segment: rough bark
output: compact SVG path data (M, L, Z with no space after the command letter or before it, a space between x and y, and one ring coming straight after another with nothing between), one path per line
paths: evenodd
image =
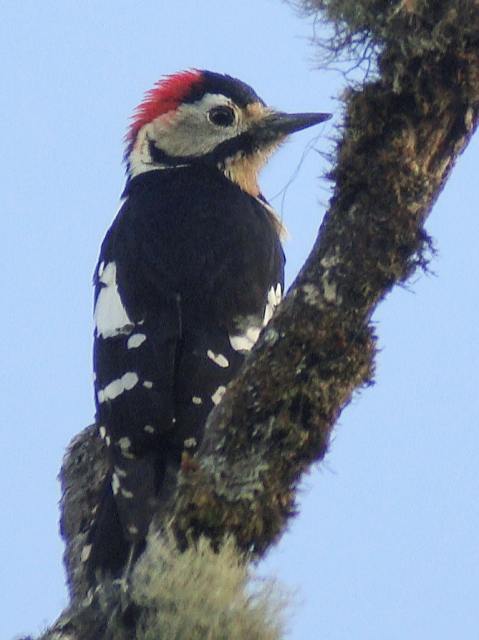
M467 143L477 122L479 95L479 4L475 2L327 2L307 3L335 12L365 5L361 26L380 47L378 79L347 93L344 131L337 148L337 163L330 176L335 182L334 193L312 252L240 376L230 386L219 408L212 414L197 463L182 474L172 522L179 539L206 532L214 541L233 531L241 548L261 553L280 535L294 510L296 484L311 463L324 457L333 425L355 389L371 381L374 365L374 337L369 320L378 303L396 283L404 282L418 266L426 265L425 253L430 243L423 225L458 156Z
M343 50L376 50L378 78L348 90L344 100L345 115L333 171L334 193L311 254L237 379L230 385L222 401L209 418L205 439L196 458L185 460L176 493L155 521L155 529L161 531L167 522L184 548L202 534L218 546L226 534L233 534L241 551L261 555L282 533L295 510L295 491L303 473L325 455L334 423L355 390L371 382L374 370L375 337L369 320L379 301L398 283L402 283L419 267L424 267L430 242L423 225L457 158L467 144L477 124L479 105L479 4L476 0L328 1L303 1L302 7L333 21L336 31L331 47ZM108 627L105 622L117 605L115 593L107 587L87 608L80 606L85 590L78 568L78 542L86 530L104 468L97 460L102 448L91 428L79 436L63 469L63 533L67 542L66 561L74 606L43 638L132 638L123 618ZM148 563L148 547L142 562Z

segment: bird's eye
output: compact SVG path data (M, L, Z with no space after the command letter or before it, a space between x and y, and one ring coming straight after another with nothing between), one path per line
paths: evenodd
M232 125L235 120L235 114L232 108L225 106L219 106L211 109L208 113L208 117L211 122L215 125L222 127L226 127Z

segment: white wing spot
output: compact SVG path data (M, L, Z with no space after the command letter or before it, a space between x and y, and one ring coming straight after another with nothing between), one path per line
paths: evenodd
M117 474L119 478L126 477L127 474L125 470L120 467L116 465L115 464L114 469L115 473Z
M155 431L154 427L150 425L146 425L145 424L144 429L145 432L153 434Z
M136 333L131 335L128 339L127 344L127 348L130 349L138 348L146 339L146 335L142 333Z
M121 453L124 458L130 459L134 459L135 455L130 452L131 442L129 438L127 437L123 437L118 440L116 444L121 449Z
M82 549L81 553L81 557L80 559L82 563L86 562L87 561L89 557L91 552L92 546L91 544L86 544Z
M127 372L122 377L112 381L103 389L98 391L97 395L99 404L109 400L113 400L125 391L129 391L137 384L139 379L137 374L133 372Z
M114 496L115 494L116 496L120 488L120 482L117 474L113 472L112 477L111 485Z
M201 405L203 403L202 398L197 396L193 396L192 399L193 404L197 405Z
M130 438L123 437L116 441L116 445L121 448L121 454L124 458L128 458L130 460L134 460L135 456L131 453L130 449L131 445L131 441Z
M267 299L268 304L272 306L272 307L276 306L276 297L275 288L271 287L268 292Z
M276 290L275 289L276 299L276 303L278 306L282 299L282 287L280 283L277 283Z
M208 358L210 359L216 364L220 367L225 368L229 366L229 362L227 358L222 354L215 354L212 350L208 350L207 353Z
M219 386L215 392L211 397L212 400L215 405L219 404L226 390L226 387L221 385L222 386Z
M253 346L257 341L259 337L261 331L261 327L253 326L249 328L248 328L246 332L246 337L252 342Z
M191 437L184 440L184 444L185 448L192 448L196 446L197 445L197 441L196 438L192 437Z
M99 434L101 439L105 439L107 434L105 426L100 426L99 429Z
M121 491L122 496L127 499L132 499L133 497L133 492L127 490L122 488Z
M143 383L143 387L148 388L146 389L151 389L153 386L153 382L151 381L145 380Z
M139 379L137 374L134 372L127 372L121 377L124 387L124 389L128 391L132 389L138 382Z
M128 532L133 535L138 534L138 528L134 525L128 525Z
M121 450L128 450L131 446L131 442L129 438L127 437L121 437L117 442L117 443Z
M235 351L250 351L254 346L254 341L249 338L244 332L236 336L229 336L231 346L232 346Z
M265 308L263 322L264 327L270 320L273 314L274 310L279 304L281 300L282 294L282 290L281 285L279 282L275 287L271 287L268 293L267 302Z
M266 326L269 322L273 315L274 307L268 303L267 304L265 308L263 320L263 326Z
M129 317L121 299L118 289L116 275L116 262L110 262L102 270L101 276L99 275L100 283L104 285L100 290L95 306L94 313L95 324L97 333L104 338L110 338L123 333L130 333L134 325Z

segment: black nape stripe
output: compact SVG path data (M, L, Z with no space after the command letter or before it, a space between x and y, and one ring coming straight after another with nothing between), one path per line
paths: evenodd
M221 143L209 153L201 156L172 156L157 147L153 141L149 139L149 152L152 159L155 163L173 168L182 165L205 164L214 166L240 153L246 156L253 154L262 147L250 132L245 132L237 136Z

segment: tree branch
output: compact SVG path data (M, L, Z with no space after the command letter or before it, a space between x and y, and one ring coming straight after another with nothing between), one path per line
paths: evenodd
M390 3L376 1L375 16L362 15L362 29L370 18L369 32L381 35L380 78L346 94L344 131L337 148L337 164L330 177L336 182L333 197L311 254L243 370L210 417L197 463L182 474L172 522L179 539L185 542L191 533L204 534L218 542L226 532L233 532L241 548L261 553L283 532L288 518L295 512L294 499L298 481L311 463L324 457L333 425L355 389L371 381L374 368L375 340L369 321L379 301L398 283L404 282L418 266L426 267L425 253L431 244L423 225L460 152L464 149L477 123L479 96L479 5L475 2L400 2L388 10ZM343 2L310 2L331 12L334 5L351 10L352 4L368 7L370 3ZM382 20L377 19L378 8L383 8Z

